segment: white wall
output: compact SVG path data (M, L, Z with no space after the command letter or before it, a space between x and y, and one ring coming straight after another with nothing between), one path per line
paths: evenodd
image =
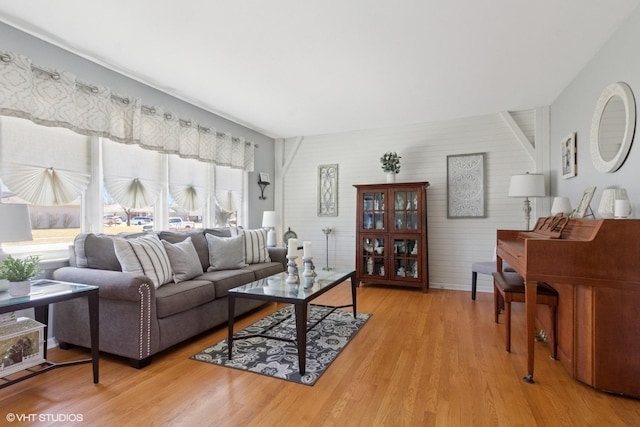
M552 194L570 197L574 209L579 201L584 189L591 186L598 186L591 205L596 215L602 192L606 187L621 187L627 189L632 205L632 218L640 218L640 144L637 140L640 130L636 128L635 139L626 161L617 172L607 174L596 171L590 157L589 146L591 121L597 101L603 89L611 83L622 81L630 85L636 99L636 110L640 95L640 56L638 52L640 45L640 9L637 9L621 27L614 33L610 39L553 103L550 107L550 138L551 188ZM578 172L576 178L562 179L560 141L571 132L577 132Z
M276 160L276 170L285 163L284 159L292 160L284 172L283 194L284 216L283 225L295 231L300 239L313 241L315 265L319 268L325 266L325 237L321 229L330 226L336 231L329 237L330 267L352 267L355 262L355 184L380 183L386 181L378 158L387 151L396 151L401 157L401 173L396 177L398 181L428 181L431 185L428 190L428 215L430 286L470 291L471 263L475 261L490 260L495 243L496 228L524 229L523 200L507 198L509 179L512 174L535 170L535 162L527 154L499 114L406 126L397 128L304 137L295 151L297 139L277 140L276 144L284 144L284 157ZM486 152L487 197L488 217L477 219L447 219L446 178L446 155ZM318 165L334 163L339 164L339 209L337 217L317 217ZM533 138L534 114L530 111L512 115L526 134ZM478 280L479 290L492 291L491 282L487 276Z

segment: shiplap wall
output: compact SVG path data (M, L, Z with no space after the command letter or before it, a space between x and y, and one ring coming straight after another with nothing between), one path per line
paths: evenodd
M283 174L283 225L295 231L301 240L313 241L314 262L318 268L326 267L325 236L321 229L329 226L335 230L329 237L329 266L334 268L351 267L355 262L355 229L356 193L353 184L385 183L385 175L381 169L379 157L387 151L396 151L401 157L401 171L397 176L397 181L427 181L431 184L428 190L428 215L430 286L452 289L470 290L471 262L491 259L495 243L495 233L498 228L524 229L523 200L507 198L510 175L534 170L535 165L500 116L496 114L386 129L304 137L298 146L299 138L275 141L283 146L285 157L293 160ZM471 219L447 219L446 170L446 156L453 155L486 152L487 218ZM318 182L318 165L339 164L339 208L337 217L317 217ZM524 133L533 141L535 115L533 110L511 114ZM478 279L479 291L493 291L489 276Z

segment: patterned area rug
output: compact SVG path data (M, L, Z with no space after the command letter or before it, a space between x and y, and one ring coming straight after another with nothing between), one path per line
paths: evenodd
M314 327L307 335L306 374L301 376L298 367L298 356L296 343L260 337L237 340L238 337L262 332L277 323L282 322L266 333L270 335L294 339L296 335L295 328L295 319L293 315L293 306L287 306L244 329L235 333L232 361L228 360L227 339L203 350L190 358L196 360L257 373L268 376L308 385L313 385L371 316L370 314L358 313L354 319L352 312L336 310ZM310 305L308 324L311 325L328 312L326 308Z

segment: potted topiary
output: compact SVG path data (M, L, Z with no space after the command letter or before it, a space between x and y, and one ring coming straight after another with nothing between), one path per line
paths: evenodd
M400 156L395 152L386 152L380 159L383 171L387 174L387 182L391 183L395 181L395 175L399 173L400 169Z
M30 279L43 272L39 265L40 260L38 256L30 256L26 258L15 258L10 255L0 264L0 277L9 281L9 294L13 297L19 297L29 295L31 288L31 284Z

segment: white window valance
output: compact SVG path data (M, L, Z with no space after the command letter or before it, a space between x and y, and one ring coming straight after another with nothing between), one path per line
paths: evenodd
M158 106L145 106L139 98L113 93L108 87L79 81L71 72L52 70L32 63L28 57L0 50L0 115L25 118L41 125L69 128L78 134L103 137L126 144L137 144L145 148L219 165L250 171L254 170L254 144L249 141L178 116Z

